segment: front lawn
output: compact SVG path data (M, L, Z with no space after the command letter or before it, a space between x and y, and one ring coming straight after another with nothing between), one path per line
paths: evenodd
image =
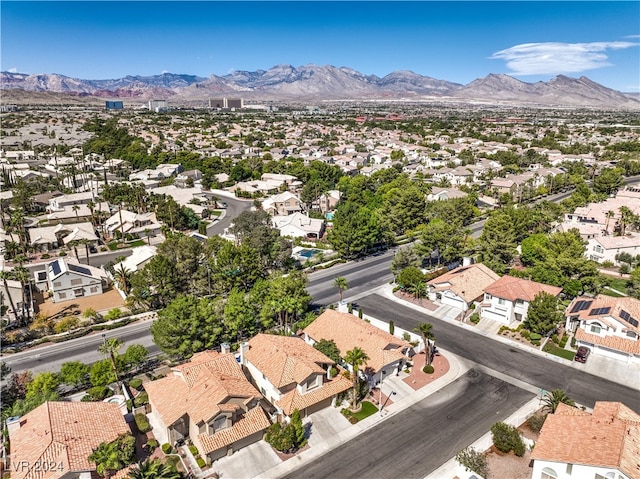
M361 404L361 410L355 413L351 413L348 409L348 415L354 418L358 421L362 420L376 413L378 409L375 405L367 401L363 401Z
M552 342L548 341L543 348L543 351L560 357L566 359L570 361L574 361L575 352L561 348L556 345Z
M222 212L219 210L212 210L211 212L210 210L210 215L213 216L217 217L221 215Z
M113 251L120 249L137 247L142 246L146 244L144 240L141 239L130 242L114 241L107 244L108 248Z

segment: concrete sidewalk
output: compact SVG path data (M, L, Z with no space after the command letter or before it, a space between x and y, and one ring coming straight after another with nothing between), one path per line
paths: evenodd
M384 285L373 292L388 299L455 325L467 329L476 333L543 357L562 364L615 382L640 391L640 364L634 364L592 354L585 364L567 360L545 352L537 348L528 346L520 342L512 340L496 333L501 324L494 321L483 324L484 319L476 326L466 323L462 323L459 319L460 310L452 307L444 305L433 311L421 307L394 295L392 285Z

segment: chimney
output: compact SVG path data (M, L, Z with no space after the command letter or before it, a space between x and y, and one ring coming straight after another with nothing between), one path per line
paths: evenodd
M224 354L228 354L231 352L230 345L227 343L221 343L221 353Z
M250 347L248 342L242 342L240 346L240 353L241 363L242 365L246 365L246 359L245 357L247 352L249 351Z
M10 437L13 432L14 432L21 428L22 423L21 422L21 416L14 416L6 419L6 426Z

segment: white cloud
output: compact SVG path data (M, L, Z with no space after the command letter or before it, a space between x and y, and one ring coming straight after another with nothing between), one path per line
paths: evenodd
M18 71L19 70L15 67L11 68L7 71L10 73L17 73Z
M513 75L528 75L574 73L610 66L606 52L608 50L618 50L638 46L638 43L626 42L562 43L548 42L550 43L533 43L517 45L495 53L489 58L505 60Z

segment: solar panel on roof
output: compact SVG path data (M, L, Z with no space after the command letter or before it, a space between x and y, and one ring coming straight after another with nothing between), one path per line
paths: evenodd
M589 309L589 308L593 302L594 301L583 301L581 306L580 311Z
M56 261L51 263L51 267L54 274L57 275L61 273L61 269L60 266L59 261Z
M571 313L575 313L580 311L581 309L581 307L584 302L582 300L575 303L570 312Z
M76 265L72 264L68 264L69 269L76 272L90 276L91 276L91 273L89 269Z

